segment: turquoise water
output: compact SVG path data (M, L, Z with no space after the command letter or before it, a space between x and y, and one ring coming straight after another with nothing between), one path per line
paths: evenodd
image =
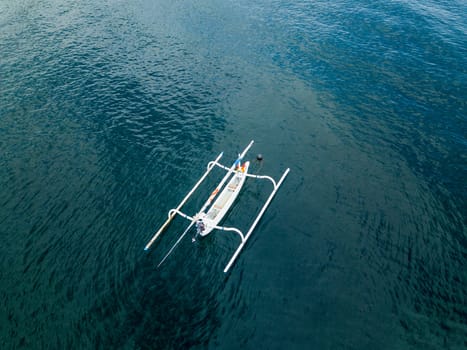
M187 348L240 349L467 349L467 37L466 4L462 1L260 1L61 1L0 1L0 347L4 349L83 348L166 349ZM239 242L234 233L218 232L194 243L187 237L159 270L156 266L187 225L178 218L149 252L142 250L166 216L203 173L207 162L224 150L224 163L229 165L252 138L256 142L249 154L253 172L279 177L287 166L292 170L229 275L221 272ZM224 224L246 229L268 194L269 186L249 179ZM223 174L216 170L185 208L191 215L203 203ZM253 160L258 152L265 156L261 164Z

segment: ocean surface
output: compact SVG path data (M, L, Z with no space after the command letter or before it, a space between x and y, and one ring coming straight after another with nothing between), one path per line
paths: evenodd
M90 1L0 0L0 349L467 349L467 3L462 0L351 0L321 1L117 0ZM256 142L248 155L253 173L279 177L288 166L291 171L230 272L222 272L240 240L233 232L216 232L192 244L192 230L160 268L156 266L188 224L178 217L148 252L142 250L158 228L204 172L208 162L224 151L223 163L229 166L252 138ZM249 179L223 224L247 230L271 190L270 184ZM217 168L183 208L194 215L224 174Z

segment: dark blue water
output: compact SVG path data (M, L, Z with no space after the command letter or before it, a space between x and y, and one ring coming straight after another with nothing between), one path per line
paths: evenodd
M465 1L212 1L13 1L0 0L0 348L5 349L175 349L179 348L246 349L467 349L467 7ZM146 243L203 172L208 161L224 150L227 166L252 138L256 141L249 157L262 153L265 161L251 164L253 171L278 177L287 166L292 170L228 276L221 272L239 242L234 233L218 232L193 244L188 236L160 269L157 264L187 224L178 218L149 252L142 251ZM246 229L271 188L250 179L224 224ZM187 205L186 212L193 214L223 175L217 170Z

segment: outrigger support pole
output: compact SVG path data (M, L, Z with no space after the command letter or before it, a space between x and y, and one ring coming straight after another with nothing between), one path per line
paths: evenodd
M243 248L247 241L253 231L266 210L285 178L289 172L291 168L287 168L280 179L276 185L274 182L274 188L258 215L249 229L247 233L244 238L242 236L242 241L232 257L227 265L224 270L224 273L228 272L228 271L233 264Z

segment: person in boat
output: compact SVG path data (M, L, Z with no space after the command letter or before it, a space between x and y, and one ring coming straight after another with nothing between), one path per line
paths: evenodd
M246 168L246 164L245 162L242 166L241 159L237 159L234 164L235 164L235 170L238 171L245 172Z
M200 233L204 231L205 229L205 225L202 219L198 219L196 226L198 230Z

